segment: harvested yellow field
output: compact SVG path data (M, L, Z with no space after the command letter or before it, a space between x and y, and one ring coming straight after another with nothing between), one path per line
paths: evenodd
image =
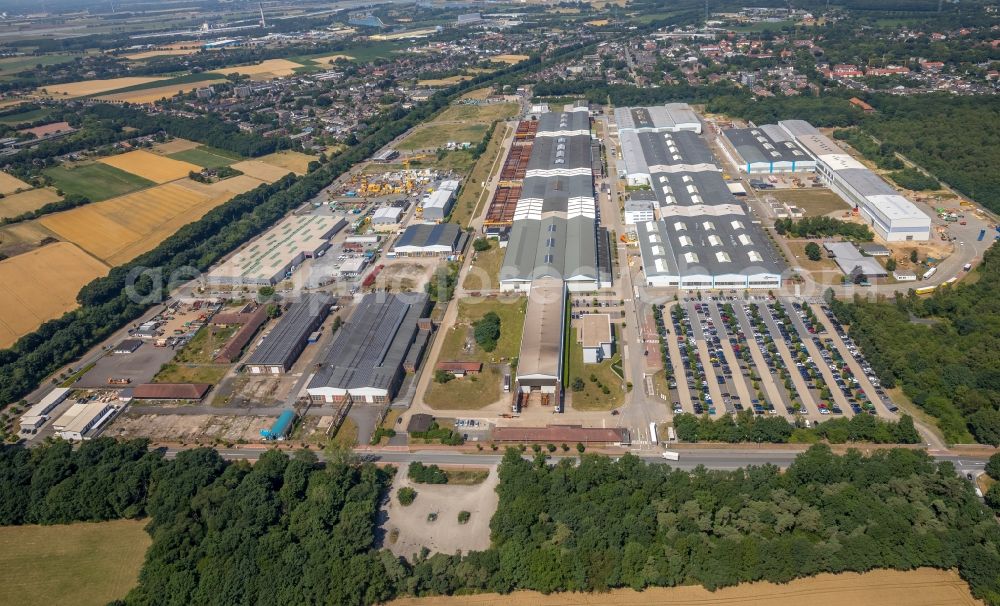
M355 57L345 54L336 54L310 59L315 63L320 65L325 66L335 63L339 59L351 60Z
M403 598L389 602L387 606L646 606L653 604L676 606L709 606L723 604L727 606L800 606L805 603L811 606L882 606L902 604L909 606L981 606L982 602L972 596L968 586L955 572L923 568L907 572L882 570L865 573L824 574L779 585L764 582L739 585L711 592L699 586L688 586L669 588L651 588L641 592L625 589L614 590L604 593L559 593L547 595L535 592L521 591L507 595L485 594L445 597Z
M159 184L187 177L190 171L201 171L202 167L190 163L168 158L143 150L137 150L123 154L102 158L100 162L139 176Z
M0 347L5 348L11 345L20 337L35 330L43 322L60 317L64 313L78 307L75 298L80 289L92 280L107 273L108 267L70 243L58 242L0 261L0 283L4 284L4 296L0 298Z
M304 67L300 64L284 59L270 59L256 65L249 65L234 67L229 67L213 70L213 73L218 73L224 75L236 73L244 75L250 76L251 80L265 80L292 75L296 69Z
M433 34L437 32L437 28L426 28L389 34L380 34L370 35L368 39L379 41L399 40L412 38L425 37Z
M586 23L588 25L595 27L600 27L605 26L609 24L609 19L600 19L598 20L593 20Z
M264 181L247 175L241 175L213 183L206 184L190 180L179 180L174 184L191 190L209 197L215 197L228 194L232 196L244 193L264 184Z
M26 190L31 188L30 185L13 176L6 173L0 172L0 194L7 194L12 193L20 189Z
M154 57L163 56L175 56L192 54L198 51L197 47L188 49L159 49L124 55L125 58L131 60L142 60Z
M125 77L116 79L93 80L62 84L48 85L39 89L42 94L62 98L70 98L93 95L128 87L165 80L161 77Z
M528 55L510 54L504 54L502 55L498 55L491 58L491 61L504 63L511 64L515 64L526 60L530 58Z
M247 160L231 165L233 168L242 172L246 175L268 183L272 183L282 178L290 172L295 172L290 169L284 168L258 160Z
M153 152L164 155L172 154L197 148L201 145L200 143L178 138L176 138L166 142L155 144L152 149Z
M308 167L309 163L316 160L316 157L298 152L285 150L262 156L258 159L268 164L290 170L300 175L308 172Z
M124 263L153 248L181 227L202 217L206 212L230 199L232 195L227 191L215 197L173 183L170 183L40 218L38 222L64 239L74 243L93 255L113 266Z
M195 83L166 86L135 91L105 95L97 98L101 100L142 104L151 104L164 98L168 98L216 83L226 80L221 77L217 79L200 81Z
M459 75L446 78L437 79L421 80L417 82L417 86L436 87L449 86L472 78L472 76L466 75Z
M6 196L0 200L0 218L14 217L24 213L31 212L40 208L46 204L60 200L61 198L53 189L45 188L40 188Z

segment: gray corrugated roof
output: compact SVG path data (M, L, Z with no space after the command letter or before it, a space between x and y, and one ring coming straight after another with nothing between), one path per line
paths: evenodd
M541 134L563 130L590 130L590 121L588 112L549 112L540 115L538 122L538 133ZM561 126L563 122L567 126Z
M536 170L590 168L592 164L591 152L590 148L591 138L590 134L586 135L537 137L533 140L531 154L527 167L527 171Z
M333 387L344 389L354 389L363 387L388 388L402 371L402 364L417 332L417 322L426 312L428 299L426 294L408 293L404 295L391 295L383 293L372 293L365 296L338 333L323 358L321 367L309 383L308 388Z
M747 129L731 129L723 131L723 134L741 157L743 163L811 161L811 157L794 142L787 140L774 140L765 129Z
M883 179L873 172L865 168L851 168L837 171L837 175L846 181L863 196L884 195L901 195L894 188L886 183Z
M321 293L309 293L302 296L299 301L292 304L275 326L264 338L247 360L247 364L270 366L280 365L287 369L292 365L301 351L301 347L310 334L317 329L327 315L331 302L331 296Z
M407 228L394 245L394 249L406 246L426 247L433 246L448 246L455 250L461 233L460 227L453 223L440 223L436 224L422 224L412 225Z

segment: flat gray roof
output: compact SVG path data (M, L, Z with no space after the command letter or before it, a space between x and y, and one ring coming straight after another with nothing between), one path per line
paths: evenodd
M795 143L788 139L776 140L770 135L773 129L755 128L745 128L741 129L730 129L722 132L739 155L743 164L758 163L812 161L811 157Z
M855 245L849 242L828 242L823 245L834 257L835 261L845 275L850 275L857 267L866 276L881 277L889 275L887 270L873 258L862 255Z
M282 366L286 369L291 367L301 351L302 346L310 334L316 330L328 313L332 300L330 296L324 293L309 293L303 295L298 302L293 303L270 332L263 339L247 360L247 364L266 366Z
M456 223L440 223L436 224L419 224L408 226L393 247L398 248L409 246L420 247L445 246L449 247L454 251L458 245L461 234L461 228Z
M544 377L556 380L560 378L562 361L563 331L565 320L565 286L561 279L553 278L538 279L533 285L526 309L524 327L518 361L517 370L518 381L525 377Z
M322 366L309 383L308 388L333 387L343 389L356 389L366 387L389 389L402 370L402 364L417 332L417 322L425 313L428 301L427 295L422 293L410 293L395 295L378 292L365 295L354 311L338 332L333 342L322 359Z

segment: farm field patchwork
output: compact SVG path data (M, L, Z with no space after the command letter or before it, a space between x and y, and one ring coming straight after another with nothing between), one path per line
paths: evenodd
M316 160L316 157L298 152L285 150L277 152L260 157L257 159L268 164L293 171L297 174L302 175L308 172L308 164Z
M187 179L178 181L171 184L186 188L209 197L214 197L224 195L228 195L232 196L249 191L263 184L262 180L245 175L240 175L209 184L202 183Z
M804 603L814 606L839 606L848 602L853 606L883 606L893 604L905 604L909 606L981 606L982 602L973 598L966 583L953 571L920 568L910 571L879 570L863 573L822 574L781 585L763 582L744 584L711 592L699 586L685 586L669 588L649 588L640 592L629 589L618 589L603 593L555 593L546 595L537 592L519 591L507 595L483 594L444 597L404 598L391 601L387 606L645 606L652 604L668 604L672 606L703 606L724 604L728 606L755 606L766 603L770 606L800 606Z
M11 194L6 196L0 200L0 218L16 217L24 213L31 212L38 209L47 204L60 200L61 198L53 189L47 188L41 188L15 194Z
M216 83L224 81L221 77L219 78L159 87L115 93L100 96L98 99L110 101L145 104L151 104L164 98L168 98Z
M124 263L153 248L182 226L198 219L211 209L228 200L232 195L226 191L215 197L177 184L170 183L101 202L42 217L38 222L64 239L74 243L112 266Z
M71 62L77 57L83 55L65 54L49 54L37 56L29 56L7 57L0 60L0 77L8 77L25 70L33 68L38 65L45 66Z
M152 152L164 155L169 155L188 150L195 149L202 146L200 143L180 138L175 138L168 141L155 144L152 148Z
M165 157L143 150L137 150L123 154L102 158L100 162L160 184L187 177L190 171L201 172L202 166Z
M528 55L514 54L503 54L501 55L497 55L491 58L491 61L504 63L511 64L515 64L526 60L530 58Z
M168 157L172 159L190 163L206 168L216 168L229 165L242 159L238 156L229 152L205 146L200 146L196 148L184 150L169 154Z
M58 242L0 261L0 283L4 284L4 296L0 298L0 347L9 347L21 336L34 330L43 322L60 317L64 313L77 307L76 295L83 286L92 280L107 273L108 267L70 243Z
M235 169L241 171L245 175L271 183L278 180L293 171L289 169L280 167L258 160L247 160L230 165Z
M61 98L70 98L93 95L137 85L160 81L166 79L161 77L125 77L121 78L92 80L61 84L53 84L40 88L36 92L45 96Z
M13 176L6 173L0 172L0 193L5 194L13 193L19 189L22 189L26 190L31 188L30 185Z
M251 80L265 80L292 75L298 69L305 66L285 59L272 59L263 61L261 64L221 68L211 72L226 75L235 73L250 76Z
M61 190L67 195L75 194L84 196L95 202L132 192L144 188L154 186L154 182L104 163L96 162L74 165L63 165L47 169L43 172L51 179L53 186Z
M51 604L73 604L79 606L99 606L123 597L137 582L139 570L151 541L144 529L146 520L121 520L108 522L45 526L16 526L0 527L0 576L9 600L23 606L47 606Z

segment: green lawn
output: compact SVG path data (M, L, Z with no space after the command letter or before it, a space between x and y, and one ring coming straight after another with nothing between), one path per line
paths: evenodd
M583 359L583 351L582 344L577 341L576 328L571 328L569 340L570 345L569 360L569 383L566 387L570 396L573 409L581 410L610 410L621 406L624 401L624 393L621 380L611 368L613 363L620 358L617 352L613 357L598 364L584 364ZM576 378L582 379L584 383L584 388L581 392L573 390L572 386ZM605 395L599 385L603 385L609 388L610 393Z
M94 202L103 200L155 185L152 181L99 162L71 166L59 166L45 170L44 174L51 178L53 186L63 191L65 195L77 194L85 196Z
M793 189L770 190L767 194L782 202L799 207L803 210L806 216L820 216L839 211L844 212L850 210L850 206L846 203L837 194L826 188L797 188Z
M178 363L197 364L209 364L213 362L214 354L239 328L235 326L221 327L206 326L201 328L195 336L176 356L174 361Z
M463 185L458 199L454 205L450 221L465 227L469 225L481 208L485 208L489 201L489 196L483 195L483 184L488 181L495 166L496 170L500 170L503 162L497 162L497 158L500 152L502 143L509 129L502 124L498 124L484 154L482 154L476 163L469 177Z
M26 70L31 69L40 64L44 66L71 62L77 57L83 55L61 54L52 54L48 55L34 56L11 57L0 59L0 77L9 77Z
M45 526L0 526L0 577L11 604L26 606L48 606L54 604L72 604L76 606L101 606L123 597L136 584L145 553L152 540L144 530L145 520L122 520L108 522Z
M200 146L193 149L170 154L166 157L173 159L188 162L206 168L218 168L224 166L228 166L243 159L239 156L230 152L206 146Z
M438 361L476 361L489 362L503 358L510 359L518 355L522 333L526 303L525 297L513 302L502 302L492 299L467 298L459 300L459 310L456 326L450 329L446 335ZM482 351L471 337L471 324L492 310L501 318L501 335L496 348L493 352ZM471 347L465 348L471 342Z
M483 139L488 127L484 124L464 124L460 125L450 124L437 125L433 122L418 127L399 143L398 149L403 150L437 149L444 146L449 142L468 142L476 145Z
M512 118L518 114L519 106L515 103L502 103L475 105L459 103L450 106L435 119L435 121L452 121L468 123L475 122L489 124L496 120L504 120Z
M44 107L37 109L18 113L2 117L0 117L0 124L7 125L15 125L33 122L45 118L52 113L52 109Z
M483 408L500 399L502 392L502 376L500 372L492 368L485 368L481 374L457 378L443 384L432 380L424 396L424 401L432 408L442 410L474 410Z
M491 245L489 250L475 253L475 259L463 282L463 288L470 291L491 289L499 287L499 273L506 250L501 248L496 240L489 240Z

